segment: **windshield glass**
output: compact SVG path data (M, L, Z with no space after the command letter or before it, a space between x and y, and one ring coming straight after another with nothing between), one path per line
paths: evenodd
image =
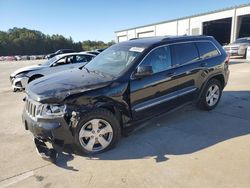
M234 43L234 44L245 43L250 43L250 40L246 39L237 39Z
M111 47L101 53L88 63L88 64L84 67L90 71L95 71L115 77L119 76L121 72L123 72L134 60L134 59L138 57L144 49L135 47L120 45L119 44Z
M51 64L52 63L56 61L57 60L57 56L56 56L52 58L43 63L42 66L50 66Z

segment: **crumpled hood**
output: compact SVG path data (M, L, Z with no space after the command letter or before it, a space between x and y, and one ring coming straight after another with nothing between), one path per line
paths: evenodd
M21 68L17 70L11 74L11 77L14 77L19 74L25 72L33 71L38 70L44 68L43 66L35 65L33 66L29 66Z
M95 89L103 87L107 85L112 81L112 77L107 77L93 72L89 72L84 69L82 70L78 68L64 71L40 78L30 83L26 89L26 93L27 93L29 97L36 101L44 103L51 102L55 103L59 103L63 101L67 96L77 93L81 93L86 91Z

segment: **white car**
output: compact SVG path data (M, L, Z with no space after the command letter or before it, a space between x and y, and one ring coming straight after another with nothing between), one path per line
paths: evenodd
M17 70L10 75L10 81L14 92L18 90L24 90L27 84L36 79L50 74L62 71L69 69L78 68L83 66L95 57L95 55L82 52L80 53L70 53L58 55L50 59L44 63L38 65L25 67Z
M238 39L234 42L230 44L223 47L225 51L229 54L233 56L241 56L246 57L247 48L250 46L250 37L245 37L247 38L240 38Z

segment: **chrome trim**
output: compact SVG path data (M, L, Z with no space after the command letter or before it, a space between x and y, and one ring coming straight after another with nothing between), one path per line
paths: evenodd
M176 98L190 93L195 91L196 90L198 89L196 88L194 88L183 92L179 94L177 94L173 96L167 97L163 99L152 103L141 107L140 107L133 109L137 112L145 109L159 104L165 102L172 100ZM170 95L169 93L168 95Z
M38 113L37 115L38 109L41 104L37 102L30 99L26 96L25 101L25 108L24 106L25 111L30 118L34 120L36 120Z

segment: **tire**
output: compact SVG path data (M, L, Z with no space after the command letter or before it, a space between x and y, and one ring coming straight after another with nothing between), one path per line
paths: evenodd
M79 122L75 130L74 138L78 149L82 154L87 155L93 155L104 152L111 149L115 147L119 140L121 136L121 127L119 122L115 116L109 111L105 109L96 109L88 113L81 117ZM102 136L102 133L106 133L104 134ZM95 127L98 126L98 128ZM102 140L102 145L101 143Z
M218 104L220 100L222 92L222 86L220 81L216 79L210 79L206 85L197 104L198 108L201 108L199 109L209 111L215 108ZM212 87L212 91L217 91L216 88L218 89L218 92L214 93L214 95L210 95L209 96L209 92L211 94L211 89Z
M244 54L243 58L246 59L247 55L247 48Z

